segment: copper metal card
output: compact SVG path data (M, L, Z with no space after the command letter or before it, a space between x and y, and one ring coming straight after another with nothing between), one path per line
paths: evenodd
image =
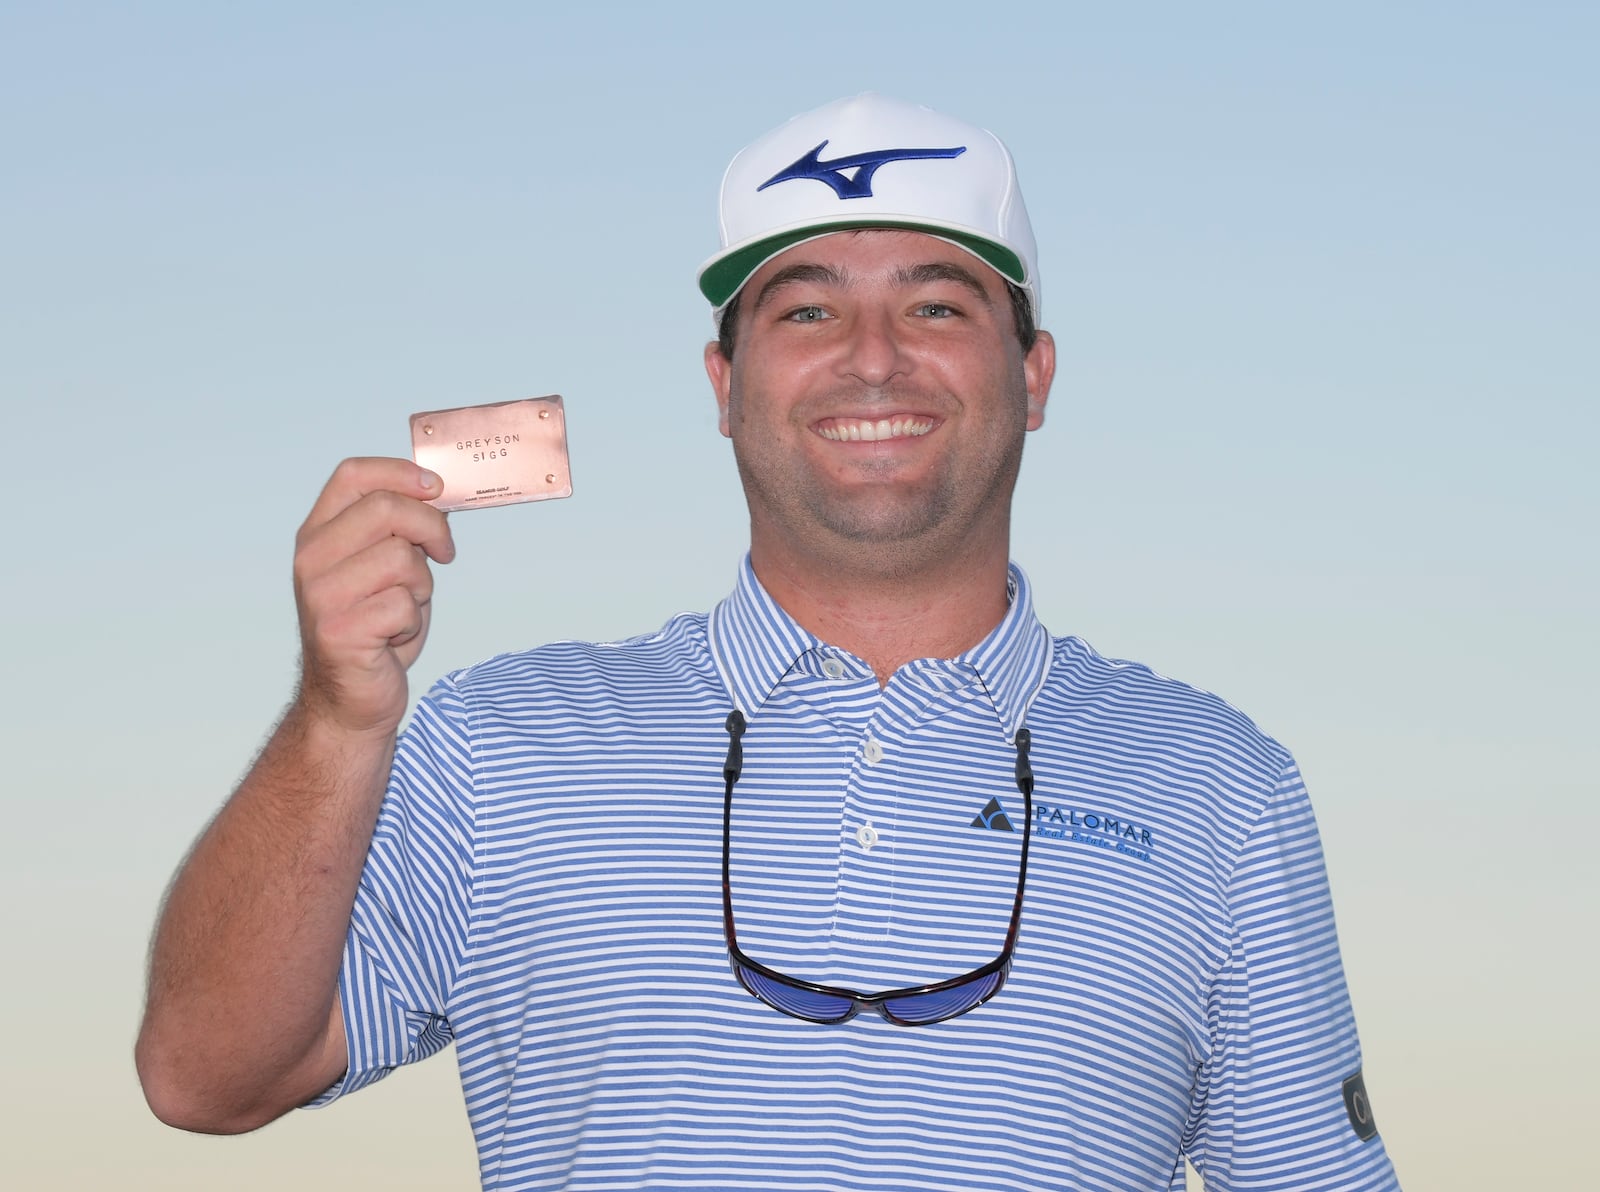
M414 462L437 473L444 481L444 493L430 503L445 511L494 506L570 496L572 492L562 397L552 396L413 414L410 419Z

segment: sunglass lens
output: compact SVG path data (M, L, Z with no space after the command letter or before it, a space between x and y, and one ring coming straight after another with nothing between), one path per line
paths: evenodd
M958 1016L976 1007L994 994L1005 980L1005 971L996 971L962 984L942 990L888 999L883 1003L885 1011L893 1019L905 1025L923 1025Z
M855 1003L850 998L798 988L765 976L741 964L736 966L736 972L742 984L759 999L790 1015L820 1023L838 1022L850 1017Z

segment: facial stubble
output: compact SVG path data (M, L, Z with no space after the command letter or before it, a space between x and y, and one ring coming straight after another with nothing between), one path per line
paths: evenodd
M904 464L890 457L858 463L858 482L845 491L796 458L769 457L755 446L760 432L744 435L742 394L735 388L729 395L729 421L736 462L751 511L753 536L767 526L793 550L843 570L872 572L881 578L907 578L951 563L969 553L976 537L1008 533L1010 500L1020 468L1028 409L1027 392L1019 377L1011 400L979 403L1006 420L986 457L962 459L949 454L920 482L896 481L893 473ZM898 395L881 402L883 408L927 408L929 403ZM972 433L964 419L959 427L942 428L943 433ZM864 419L874 416L858 399L853 403Z

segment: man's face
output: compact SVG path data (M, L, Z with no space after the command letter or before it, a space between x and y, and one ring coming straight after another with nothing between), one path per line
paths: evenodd
M731 438L752 515L752 550L826 559L874 559L887 569L912 570L932 559L970 556L972 544L987 540L1004 548L1024 432L1040 425L1053 369L1053 344L1045 333L1024 356L1002 278L969 254L937 238L911 232L871 230L838 233L792 248L764 266L743 288L733 362L709 344L705 361L719 402L721 431Z

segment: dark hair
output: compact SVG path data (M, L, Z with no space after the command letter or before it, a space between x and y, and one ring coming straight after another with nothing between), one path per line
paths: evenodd
M1007 280L1006 287L1012 311L1015 333L1024 353L1029 352L1037 339L1037 332L1028 295L1018 286ZM732 361L735 342L735 331L744 290L737 291L724 309L718 330L718 348L726 360Z

